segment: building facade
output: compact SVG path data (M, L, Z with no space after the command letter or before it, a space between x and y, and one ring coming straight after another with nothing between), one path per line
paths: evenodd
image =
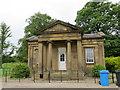
M104 38L105 34L101 32L96 33L92 34L84 34L83 35L84 31L83 29L79 27L62 21L58 20L45 28L37 32L37 36L34 36L27 39L28 43L28 63L30 67L32 70L36 70L36 75L40 76L39 75L39 74L44 75L43 77L44 79L45 75L44 73L48 71L61 71L70 72L73 70L77 70L81 72L81 75L82 77L83 69L92 67L96 64L100 64L105 65L104 56Z

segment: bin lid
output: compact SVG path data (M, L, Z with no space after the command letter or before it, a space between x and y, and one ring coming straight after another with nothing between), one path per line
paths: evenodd
M109 73L109 71L107 70L101 70L98 72L103 73Z
M118 70L114 72L119 73L120 73L120 70Z

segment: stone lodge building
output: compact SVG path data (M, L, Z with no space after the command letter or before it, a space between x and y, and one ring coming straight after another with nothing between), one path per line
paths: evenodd
M37 36L33 36L27 39L28 43L28 63L30 67L32 70L36 70L36 77L40 75L43 75L43 79L44 78L48 76L45 76L45 72L50 71L59 71L70 72L73 70L77 70L81 72L81 76L82 78L83 69L85 68L89 68L95 65L96 64L100 64L105 65L104 56L104 38L105 34L101 32L96 33L92 34L83 34L84 30L81 28L75 25L58 20L53 23L45 28L37 32Z

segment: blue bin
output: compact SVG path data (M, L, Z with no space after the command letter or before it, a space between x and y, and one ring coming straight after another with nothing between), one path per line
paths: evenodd
M109 86L109 74L108 76L109 72L108 70L101 70L99 71L100 73L100 82L102 86Z

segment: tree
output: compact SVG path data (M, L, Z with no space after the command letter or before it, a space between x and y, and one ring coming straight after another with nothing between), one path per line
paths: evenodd
M9 47L10 43L8 42L7 41L8 38L12 36L10 30L10 26L8 26L4 23L1 23L0 27L0 31L1 45L1 53L5 53L4 54L6 53L5 49L7 49Z
M119 56L120 54L119 55L120 49L119 50L120 46L120 5L118 4L113 4L110 2L88 2L83 8L83 9L78 11L77 14L76 21L75 19L76 25L78 25L83 28L84 28L86 34L87 33L100 32L104 32L106 34L105 41L105 55L108 56ZM114 49L113 47L114 45Z
M120 37L119 37L115 35L107 35L105 38L105 44L104 42L105 52L105 56L107 57L114 56L115 57L120 56L120 52L119 54L120 50Z
M1 46L0 52L2 57L3 63L8 62L8 61L13 53L14 53L15 46L11 43L8 41L6 40L11 37L12 37L11 33L10 26L7 26L6 23L1 23L0 28L0 40L1 38L0 42Z
M106 34L112 34L114 32L116 34L118 34L119 29L118 28L118 24L120 21L118 21L118 18L119 4L113 4L110 2L88 2L83 8L83 9L77 12L77 16L75 21L76 23L76 24L85 29L85 33L98 32L102 31L103 32Z
M24 30L25 36L19 40L19 43L20 47L18 51L18 57L19 61L26 62L27 62L27 57L28 53L27 55L28 51L28 47L26 39L32 36L36 36L36 31L40 30L54 21L54 19L53 19L49 16L46 14L41 14L40 12L36 13L34 13L36 14L30 17L31 18L26 19L26 21L28 24L25 28L25 32Z
M23 62L27 62L28 60L27 55L28 57L28 45L26 39L30 37L25 35L23 38L19 39L18 45L19 43L20 47L18 50L18 54L16 60L17 58L17 61Z
M29 25L25 27L25 34L28 35L32 36L35 35L36 31L40 30L51 23L52 22L55 20L53 19L49 16L46 14L41 14L39 11L38 13L34 13L36 14L30 17L31 18L26 19L26 21Z

